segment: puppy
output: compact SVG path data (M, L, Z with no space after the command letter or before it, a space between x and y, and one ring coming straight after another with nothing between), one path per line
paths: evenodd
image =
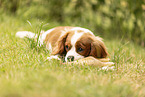
M104 44L101 38L97 36L97 38L90 30L83 28L79 27L75 27L63 26L61 27L56 27L51 29L47 31L46 32L42 31L39 37L39 41L40 45L41 45L45 44L47 49L50 51L52 56L48 57L48 59L50 59L54 58L60 60L61 57L64 57L65 62L78 60L86 57L91 56L95 58L106 58L108 54L108 53ZM25 31L20 31L16 33L16 37L17 36L21 38L27 37L30 38L35 38L35 39L39 36L31 32Z

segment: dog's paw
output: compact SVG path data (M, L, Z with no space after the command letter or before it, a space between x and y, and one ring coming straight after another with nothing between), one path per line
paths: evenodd
M57 56L51 56L46 58L48 59L46 60L50 60L49 61L54 59L57 60L62 60Z
M112 67L108 66L105 66L101 68L101 70L105 70L106 71L111 70L115 70L115 66L110 66Z

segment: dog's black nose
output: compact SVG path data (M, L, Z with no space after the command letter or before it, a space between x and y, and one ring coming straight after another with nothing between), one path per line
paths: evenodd
M74 56L68 56L67 59L69 61L74 61Z

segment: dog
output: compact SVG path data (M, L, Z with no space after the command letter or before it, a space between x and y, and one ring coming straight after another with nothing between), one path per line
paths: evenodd
M44 45L45 43L46 48L51 52L51 56L46 59L52 60L50 59L56 59L61 60L62 57L64 57L65 62L74 61L90 56L94 57L95 58L106 58L108 55L108 53L105 45L101 38L99 36L95 36L91 31L85 28L77 27L63 26L59 26L61 27L56 27L48 30L45 32L43 31L40 33L39 40L40 45ZM17 37L24 38L24 37L37 39L38 37L38 35L28 31L20 31L16 33L16 35Z

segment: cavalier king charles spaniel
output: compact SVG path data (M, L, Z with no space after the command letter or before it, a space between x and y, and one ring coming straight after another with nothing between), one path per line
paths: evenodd
M47 58L50 59L56 59L60 60L63 56L65 61L65 62L78 60L86 57L91 56L95 58L106 58L108 54L108 53L104 44L104 43L100 37L96 36L89 30L84 28L79 27L75 27L63 26L61 27L57 27L50 29L45 32L43 30L40 34L39 39L40 46L41 45L45 44L47 49L51 52L51 56ZM38 35L28 31L20 31L16 33L16 37L17 36L21 38L23 38L25 37L37 39Z

